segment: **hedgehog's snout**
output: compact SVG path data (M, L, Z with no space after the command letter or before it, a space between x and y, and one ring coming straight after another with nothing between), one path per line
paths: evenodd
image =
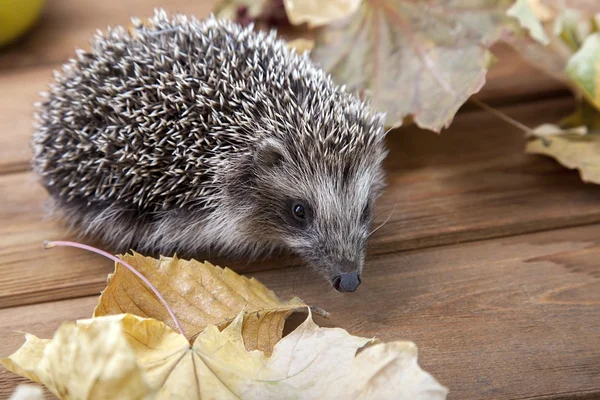
M357 272L352 272L350 273L343 273L333 278L332 282L332 286L339 292L353 292L357 289L361 282L360 274Z

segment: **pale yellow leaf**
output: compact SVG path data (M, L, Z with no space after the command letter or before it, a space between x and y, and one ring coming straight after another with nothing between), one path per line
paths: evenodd
M529 4L533 11L535 15L539 20L543 22L551 20L556 17L556 11L544 3L544 0L528 0Z
M517 0L513 6L508 9L507 15L514 17L518 20L521 26L529 31L530 36L537 41L545 45L549 44L550 40L544 29L542 22L538 14L546 12L548 11L545 9L541 9L544 11L540 11L541 6L538 1L532 0Z
M585 127L587 133L591 133L600 134L600 111L593 105L584 98L582 98L578 101L576 111L561 120L558 125L563 129L570 129L582 127Z
M565 68L569 60L580 47L593 30L592 18L593 14L586 10L585 5L580 5L585 8L578 9L570 1L529 0L529 4L533 7L543 31L549 42L543 43L539 40L532 39L529 35L517 34L508 42L522 55L524 59L542 71L570 86L573 90L578 91L577 87L565 73ZM531 27L537 24L533 21L529 21ZM600 1L595 6L600 9ZM530 14L528 17L533 18Z
M352 363L351 371L345 383L347 387L347 399L412 399L427 400L444 399L447 393L447 389L440 385L435 378L418 366L417 347L413 342L392 342L369 347L359 353Z
M213 10L216 17L229 20L236 20L239 16L240 10L243 10L245 15L250 19L256 19L262 14L265 7L271 0L221 0L216 5Z
M588 14L600 13L600 2L597 0L539 0L544 6L548 7L552 7L556 9L567 8L576 10L580 10L585 13Z
M40 339L33 335L29 334L25 334L25 342L23 346L9 358L1 358L0 361L7 369L38 383L42 383L40 377L36 374L35 369L40 361L43 357L44 348L52 341L48 339Z
M16 387L15 391L11 395L11 397L7 400L44 400L44 394L42 389L40 386L29 384L21 384Z
M579 172L583 181L598 184L600 184L600 134L582 134L582 131L574 128L564 131L558 126L554 126L555 132L548 132L548 127L543 129L547 131L539 135L540 137L528 142L526 148L527 153L546 155L554 158L562 165L570 169L577 169Z
M593 33L586 38L581 46L577 51L569 60L566 66L566 73L573 81L588 100L592 104L600 111L600 33Z
M418 1L398 0L365 0L352 16L319 29L316 36L316 44L310 57L332 76L337 83L345 85L352 91L362 93L377 111L387 113L387 126L400 126L408 115L420 127L438 131L449 125L459 107L474 93L478 92L485 82L489 53L486 48L500 38L513 18L506 17L506 11L513 1L491 0L459 1L435 0Z
M258 349L269 352L281 337L286 319L295 311L305 311L307 307L300 299L294 298L288 301L282 301L270 290L257 280L238 275L232 270L192 260L164 257L156 259L135 253L120 257L132 266L152 283L166 300L180 321L188 338L193 338L209 325L216 325L223 328L235 318L241 310L247 313L244 325L244 336L246 345L249 350ZM162 321L175 329L177 329L164 306L159 300L137 277L120 265L116 264L115 272L109 276L109 283L101 295L93 316L129 313Z
M74 392L80 389L80 381L87 382L99 376L94 365L99 365L93 357L97 349L107 347L100 341L118 336L108 344L127 342L128 348L119 345L114 352L126 354L123 365L111 364L109 373L101 371L100 375L109 374L115 379L95 379L96 391L92 396L77 397L88 400L100 399L99 394L113 394L113 398L136 398L132 396L118 396L136 382L117 378L123 372L123 378L132 376L128 355L135 354L137 365L151 388L145 393L158 400L178 398L191 400L211 398L220 399L309 399L342 398L413 400L413 399L436 400L446 398L447 390L418 366L416 346L408 342L395 342L383 345L374 340L353 336L339 328L318 328L310 317L294 331L277 343L270 358L260 350L246 351L242 337L243 314L239 315L228 327L221 331L214 325L207 326L191 346L187 339L159 321L126 314L116 316L95 318L68 325L80 333L69 335L74 338L89 337L88 332L106 332L106 335L97 335L90 341L48 343L69 355L77 345L85 344L79 350L90 358L86 363L93 368L83 368L70 378L67 374L46 370L45 374L57 377L49 383ZM39 364L55 368L61 366L46 359L61 358L57 352L44 352ZM44 371L36 371L39 376L44 377ZM100 359L104 359L104 353L100 351ZM357 351L368 345L356 356Z
M150 387L140 366L136 355L130 345L118 317L107 317L98 324L92 324L84 330L75 323L65 323L57 331L52 340L46 340L27 334L25 344L15 353L9 357L0 359L0 363L9 370L44 385L55 395L61 399L145 399L149 393Z
M310 52L314 46L314 41L309 39L302 38L298 38L293 40L292 40L287 43L288 47L294 50L298 53L301 54L305 52Z
M287 16L292 24L299 25L305 23L312 28L326 25L337 20L345 18L354 13L358 8L362 0L329 0L325 1L321 0L283 0Z

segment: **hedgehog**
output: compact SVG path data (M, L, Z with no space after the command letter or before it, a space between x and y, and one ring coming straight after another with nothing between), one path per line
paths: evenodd
M89 51L79 50L62 68L37 106L33 148L33 168L50 197L51 213L60 217L68 228L83 238L97 240L115 251L186 255L215 254L252 260L279 252L293 254L322 275L339 292L353 292L360 284L371 227L373 205L385 187L383 162L387 155L384 126L385 115L372 110L366 101L342 86L311 61L307 53L298 54L273 32L265 32L213 17L199 19L158 9L148 21L132 18L132 27L110 27L94 36Z

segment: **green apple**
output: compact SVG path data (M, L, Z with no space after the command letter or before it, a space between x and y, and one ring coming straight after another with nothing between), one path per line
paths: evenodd
M4 45L16 39L28 30L37 20L43 8L44 0L0 0L0 46Z

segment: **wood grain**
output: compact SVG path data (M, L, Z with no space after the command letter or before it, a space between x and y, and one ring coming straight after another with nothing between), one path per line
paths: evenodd
M34 68L22 72L18 71L11 71L0 74L0 133L0 173L24 171L30 168L31 150L30 142L33 131L33 103L40 100L39 92L46 90L52 76L51 71L47 68Z
M69 298L99 293L104 286L107 275L114 269L111 262L95 254L68 248L57 248L50 250L44 250L42 244L45 239L72 238L57 224L44 219L43 205L45 198L44 191L28 172L0 176L0 258L0 307L54 300L61 298Z
M566 170L550 159L523 154L523 134L496 120L485 112L460 115L451 129L440 136L411 129L389 133L390 158L387 163L389 185L377 208L379 213L375 225L392 213L390 220L371 238L370 253L375 255L414 249L600 222L600 186L582 184L576 172ZM5 221L0 228L0 283L0 308L88 295L99 292L113 266L110 262L96 255L73 249L44 250L41 246L44 240L72 239L58 221L44 220L45 192L29 172L0 175L0 220ZM510 114L531 126L564 114L571 105L566 101L560 100L508 109ZM223 258L213 257L209 260L243 272L285 267L298 261L278 258L251 263ZM202 261L207 255L197 255Z
M322 307L331 313L331 320L315 319L319 325L341 327L356 335L375 336L385 341L412 340L419 346L420 364L451 389L449 399L579 399L600 397L600 271L600 225L589 226L444 247L409 251L399 254L377 256L370 259L361 288L353 294L338 294L319 278L298 267L252 274L284 298L297 295L310 304ZM48 338L62 321L90 316L97 297L83 298L0 310L0 354L5 355L15 350L22 342L22 335L12 332L19 329ZM17 382L12 376L4 372L0 376L0 398L4 398Z
M39 22L26 36L0 52L0 71L38 67L42 65L51 66L61 64L73 55L76 48L89 48L90 41L97 30L104 30L108 27L117 25L128 26L132 17L144 19L152 16L154 8L162 8L171 13L179 12L203 17L208 16L217 0L200 0L196 1L176 0L165 1L151 0L122 1L116 0L96 1L92 0L47 0Z
M484 112L458 116L450 129L439 135L411 128L390 133L388 142L390 151L386 165L389 172L387 190L378 205L379 220L383 220L392 212L391 220L377 232L372 241L375 253L400 250L467 241L584 224L600 221L600 187L582 183L577 173L562 167L551 158L523 154L525 140L522 132ZM533 128L545 121L555 121L570 111L572 103L564 98L502 108L505 113Z

